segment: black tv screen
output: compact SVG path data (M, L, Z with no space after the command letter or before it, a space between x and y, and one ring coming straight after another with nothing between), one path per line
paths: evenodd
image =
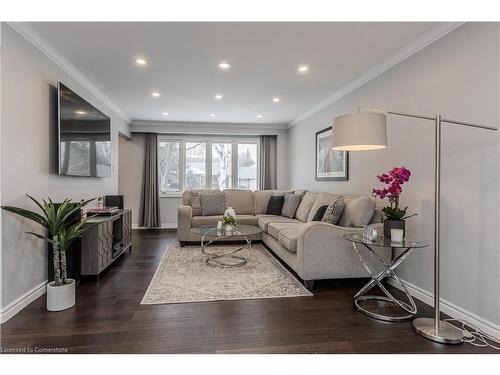
M59 81L58 86L58 157L59 174L70 176L105 177L111 177L111 139L110 118L82 98Z

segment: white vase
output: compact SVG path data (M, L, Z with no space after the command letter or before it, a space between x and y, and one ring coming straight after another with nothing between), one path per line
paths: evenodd
M225 210L224 215L226 216L230 216L236 218L236 214L235 210L231 207L229 207Z
M55 282L50 282L47 286L47 310L52 311L60 311L65 310L75 305L75 282L72 278L67 280L71 283L59 286L54 286Z
M225 229L226 232L231 232L233 230L233 226L231 225L226 225L224 229Z

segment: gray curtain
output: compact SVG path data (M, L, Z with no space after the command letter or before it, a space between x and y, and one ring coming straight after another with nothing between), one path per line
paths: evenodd
M260 159L260 189L265 190L276 189L277 185L277 173L276 169L277 161L277 137L274 135L265 135L261 136Z
M140 227L153 228L160 227L161 223L159 197L158 159L157 156L158 138L158 134L147 133L146 136L145 159L143 179L143 183L139 222Z

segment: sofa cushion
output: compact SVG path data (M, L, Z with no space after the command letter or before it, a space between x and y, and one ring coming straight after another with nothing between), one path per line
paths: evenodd
M279 235L279 233L283 230L287 230L291 229L298 230L303 224L303 223L297 220L294 222L273 222L268 224L267 231L270 235L277 239L278 239Z
M278 239L279 242L284 248L293 253L297 253L297 244L298 232L300 231L293 229L286 229L279 232Z
M268 203L270 198L273 194L273 190L264 190L260 191L255 191L254 194L254 211L256 215L266 213Z
M212 216L202 216L192 217L191 227L197 227L209 225L217 225L217 221L222 220L223 215L216 215ZM238 215L237 219L241 225L252 225L257 226L259 216L249 215Z
M344 198L343 199L342 197L337 199L328 206L322 219L323 222L325 222L336 225L338 224L342 216L344 209L345 205Z
M273 215L262 215L258 220L258 225L263 231L267 232L268 230L268 226L270 223L279 222L300 223L300 221L296 219L287 218L285 217Z
M201 208L201 216L209 216L220 215L224 214L225 208L225 198L223 193L216 193L204 194L200 194Z
M376 204L375 200L367 196L363 196L358 198L344 198L345 204L344 211L340 220L339 225L345 227L361 227L365 225L368 225L375 211Z
M294 217L302 199L302 195L287 193L284 198L283 209L282 207L281 215L285 217L292 218Z
M311 222L315 214L320 207L324 205L328 205L340 196L340 195L333 194L329 193L326 193L322 192L324 193L319 193L311 209L307 219L307 222Z
M215 215L213 216L193 216L191 219L191 227L199 227L203 226L214 225L216 226L218 221L222 220L223 215Z
M266 210L266 214L273 215L281 215L281 213L283 206L284 200L284 196L280 195L278 196L271 196L268 201L267 209Z
M313 221L322 221L323 218L326 211L328 207L328 205L323 205L317 210L312 220Z
M255 211L254 202L254 194L251 190L233 189L224 189L226 207L232 207L235 211L237 215L244 214L254 215Z
M312 207L314 204L318 195L317 193L306 192L302 198L302 199L298 208L295 214L295 218L296 218L303 222L306 222Z

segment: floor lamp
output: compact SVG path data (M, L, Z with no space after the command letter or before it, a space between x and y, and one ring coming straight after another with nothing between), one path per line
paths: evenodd
M381 149L387 147L386 116L393 115L428 120L434 122L435 136L435 157L434 220L434 241L435 245L434 262L434 318L418 318L413 320L413 329L419 334L433 341L449 344L458 344L463 342L463 334L461 330L444 321L440 320L440 281L439 277L440 261L440 206L441 152L441 129L442 123L446 123L492 131L497 131L495 127L461 121L452 120L443 118L439 115L434 116L418 115L372 108L360 108L358 113L340 116L334 119L332 149L342 151L356 151Z

